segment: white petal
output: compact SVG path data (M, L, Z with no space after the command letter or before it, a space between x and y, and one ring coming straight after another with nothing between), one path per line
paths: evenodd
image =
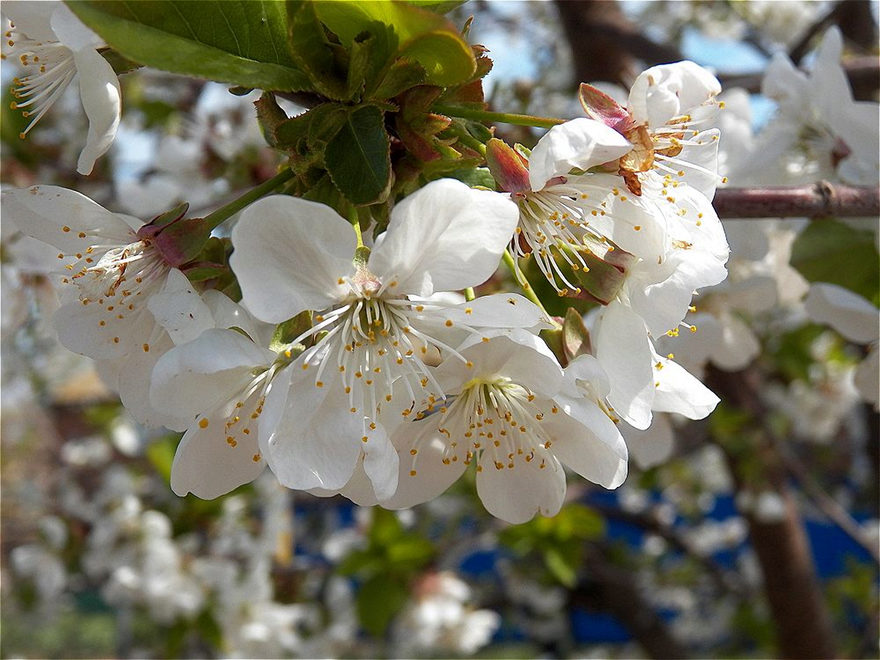
M721 92L720 83L709 71L690 61L682 61L676 63L659 65L649 68L638 76L632 86L629 97L628 109L637 123L646 123L651 127L661 126L674 117L683 115Z
M649 428L644 431L625 425L622 429L631 457L642 470L646 470L665 461L671 454L674 447L674 434L667 415L659 414L654 416L653 421Z
M644 321L631 310L618 303L614 302L602 311L593 335L596 356L609 377L611 384L608 400L615 412L632 425L641 429L647 428L651 421L651 407L655 391L652 366L652 353Z
M748 325L737 317L729 313L725 313L720 316L721 322L721 339L714 351L709 354L713 363L723 370L730 371L736 371L745 368L761 351L760 343L756 335ZM686 333L690 335L699 335L703 327L699 325L696 333Z
M125 315L123 319L115 318L116 310L108 312L94 301L84 306L79 300L61 306L55 313L52 319L52 324L56 331L60 343L71 351L97 359L114 359L142 349L142 345L148 342L155 329L155 323L151 315L143 308ZM105 324L99 325L102 320Z
M17 32L19 31L35 41L48 42L56 41L57 37L51 26L51 16L61 3L57 2L5 2L2 8L3 15L13 23Z
M115 138L121 117L121 93L118 79L110 64L95 50L88 49L73 52L78 73L81 101L89 122L87 141L78 159L77 170L80 174L86 175L90 174L97 159L109 150Z
M339 284L339 279L353 273L352 262L356 247L356 236L350 225L328 206L289 196L275 195L259 200L245 209L232 232L234 251L230 258L230 264L238 279L243 295L243 304L257 317L264 321L278 323L288 319L305 310L322 310L343 297L348 290L348 286Z
M562 385L564 373L552 353L540 338L523 330L500 334L496 330L485 333L489 340L484 342L479 335L469 341L474 344L461 351L462 355L473 363L474 367L468 368L457 359L451 357L437 368L435 376L446 392L454 392L464 383L472 378L483 378L489 381L504 377L529 389L533 392L548 397L553 397Z
M125 222L87 197L75 191L55 186L39 185L24 189L3 190L2 197L4 219L10 220L25 234L59 248L66 254L85 253L89 247L125 245L137 240Z
M236 447L231 446L226 440L225 414L221 411L206 417L209 425L205 428L195 425L185 433L177 449L172 466L171 481L172 490L179 496L184 496L190 492L202 499L213 499L227 493L241 485L253 481L264 470L265 462L262 458L254 462L253 457L259 454L256 432L249 435L238 434Z
M441 179L431 182L397 204L392 211L388 229L377 241L368 262L369 269L386 283L396 280L398 285L388 289L427 297L435 292L457 290L481 284L493 274L518 222L519 210L507 195L473 189L454 179Z
M626 478L628 453L624 440L616 426L595 403L566 396L557 396L556 400L568 414L558 414L546 417L542 426L547 429L553 439L551 451L560 461L583 477L606 488L613 489L621 485Z
M73 51L99 48L105 45L102 39L79 20L68 7L59 2L50 4L53 10L50 21L51 27L57 38L62 44Z
M392 440L399 454L399 473L397 489L395 493L381 503L383 507L391 509L407 508L434 499L447 490L462 475L466 468L463 461L451 462L447 465L442 462L446 445L446 438L438 432L439 417L435 415L421 421L404 423L395 431ZM418 447L418 453L414 458L409 451L414 447Z
M693 136L674 159L670 166L685 173L679 180L691 188L699 192L709 200L713 199L717 185L720 180L718 173L718 157L721 132L717 129L708 129Z
M533 331L553 328L546 316L539 307L519 294L492 294L443 310L443 317L450 319L456 324L461 324L476 328L523 328Z
M667 233L667 219L663 213L658 213L658 203L651 194L658 180L647 176L642 198L631 195L614 195L611 191L621 185L620 177L598 173L579 177L572 177L569 182L572 187L583 189L590 196L584 206L586 212L590 213L589 224L595 231L605 236L620 248L640 258L655 262L664 256L668 244ZM593 216L590 212L598 208L607 209L606 213ZM596 192L597 187L601 193ZM604 202L604 206L598 206Z
M150 392L152 371L160 357L174 346L169 337L165 334L161 339L150 344L150 352L134 351L123 359L116 383L121 401L126 410L138 422L147 426L163 426L174 430L185 431L192 417L177 417L164 410L155 408L151 403Z
M366 433L368 440L363 446L364 455L363 468L371 483L376 496L380 500L387 499L393 495L397 489L399 466L398 454L391 442L383 426L378 425L374 431L367 428Z
M175 416L192 418L199 414L205 414L224 404L237 395L253 377L250 372L256 367L267 366L275 357L274 353L259 347L239 332L222 329L209 329L193 341L174 348L160 358L153 371L150 398L153 406Z
M532 190L539 191L554 177L567 175L572 169L586 170L621 157L632 149L632 144L618 132L601 122L586 118L578 118L553 127L538 141L529 158L529 177Z
M243 307L221 292L214 290L208 290L201 294L202 299L207 306L212 316L215 327L222 328L240 328L260 346L268 346L274 333L275 325L262 322L255 318Z
M160 292L150 296L147 306L157 323L163 327L177 346L195 339L204 331L214 327L214 321L210 310L184 274L176 269L170 269L165 284Z
M332 381L322 388L316 387L314 377L310 370L302 370L297 361L282 372L290 379L289 387L276 376L278 388L269 391L260 423L261 446L269 466L283 485L296 489L321 488L331 490L341 489L351 478L362 451L360 438L364 433L363 416L349 412L348 396ZM283 396L273 394L287 390L286 402ZM284 406L279 417L277 409L280 402ZM277 425L271 422L277 418Z
M652 406L653 410L660 412L673 412L678 413L690 419L702 419L709 415L716 407L720 399L700 381L675 362L659 356L655 354L656 364L662 364L662 369L654 368L655 377L658 384Z
M866 299L848 289L837 285L825 283L815 283L810 286L809 292L804 302L805 308L809 317L816 322L827 324L849 340L858 343L867 343L877 340L880 332L880 316L877 308Z
M655 337L659 337L669 330L675 329L686 315L696 289L718 283L726 277L727 271L723 264L711 255L695 251L680 250L671 254L662 266L646 263L640 264L638 269L649 268L643 277L650 278L655 275L660 280L655 282L645 281L639 277L629 277L626 284L632 309L643 318L649 332Z
M477 493L489 513L512 524L518 524L530 521L538 512L547 517L557 515L563 502L566 489L565 473L558 461L550 453L542 452L531 462L521 462L513 469L506 468L498 469L488 461L482 471L478 471L476 479Z
M365 472L363 459L361 460L355 469L352 477L346 485L337 492L324 489L309 489L308 492L321 497L328 497L337 494L341 494L359 506L374 506L380 503L376 495L374 486L370 479Z
M568 364L564 371L566 381L572 389L577 387L576 381L584 381L590 384L598 397L605 398L610 390L610 383L607 375L601 364L594 356L584 354L577 357Z

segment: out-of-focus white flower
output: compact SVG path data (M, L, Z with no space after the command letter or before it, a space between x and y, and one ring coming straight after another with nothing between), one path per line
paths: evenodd
M819 46L809 75L798 70L784 53L777 53L770 62L762 86L762 93L778 103L777 116L755 137L755 146L761 148L760 159L748 158L730 176L742 184L753 182L800 183L826 178L838 178L850 184L874 185L878 178L877 144L880 137L880 106L875 102L854 101L847 77L840 63L844 43L838 27L832 26L826 32Z
M877 408L880 404L880 369L878 369L878 338L880 338L880 313L874 305L861 296L843 287L826 283L813 283L804 303L808 315L812 320L829 325L847 339L856 343L870 345L869 353L859 365L854 374L854 385L863 399L871 403Z
M829 11L829 2L822 0L810 2L802 2L798 0L746 0L732 4L731 9L743 16L748 22L759 29L762 35L766 35L784 45L791 46L801 39L805 31L815 24L818 19Z
M828 360L827 355L819 355L817 359L818 368L811 370L808 381L794 380L786 387L776 384L770 384L763 393L765 400L785 416L792 425L792 436L819 443L828 443L834 438L842 424L846 423L854 406L861 397L854 384L855 368L851 365Z
M77 171L85 175L90 174L97 159L109 149L115 137L121 114L121 99L118 79L111 66L97 50L107 45L88 28L61 2L6 1L3 5L3 14L11 22L4 39L4 56L14 56L25 70L25 75L14 79L16 103L14 107L24 109L26 117L32 118L22 137L38 122L74 79L78 78L82 105L89 119L89 128L87 142L78 160Z
M451 573L430 573L422 577L416 586L414 601L408 604L395 623L393 634L397 654L405 655L428 652L470 656L488 643L501 621L500 616L492 610L474 610L467 605L471 595L469 587Z

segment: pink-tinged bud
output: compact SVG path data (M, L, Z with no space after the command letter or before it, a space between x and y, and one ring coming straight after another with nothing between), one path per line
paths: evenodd
M581 256L587 268L581 269L575 273L582 290L580 297L596 301L606 306L614 299L626 280L630 267L636 262L637 257L617 247L610 247L602 257L591 251L582 252Z
M211 229L207 226L202 218L184 218L189 206L186 202L177 207L156 217L149 223L140 228L136 235L143 240L149 241L171 267L178 267L194 259L203 249L211 233Z
M492 175L502 190L513 193L520 192L531 192L531 186L529 180L528 162L522 156L500 139L491 138L486 146L486 159L488 167Z
M596 88L583 82L579 89L579 99L586 114L591 118L601 122L623 135L627 134L633 127L634 121L627 109L619 105L613 98Z

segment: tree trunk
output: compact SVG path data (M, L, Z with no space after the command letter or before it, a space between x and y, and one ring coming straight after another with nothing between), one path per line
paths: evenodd
M707 384L729 405L749 413L754 425L745 429L734 447L721 443L739 492L772 492L781 499L783 506L778 516L771 519L762 519L750 511L744 512L753 546L764 578L764 588L776 630L779 655L783 658L809 658L824 659L836 657L835 642L829 614L818 583L806 534L794 497L786 482L784 466L761 422L767 419L766 411L757 394L761 374L752 367L740 372L730 373L711 368L707 372Z

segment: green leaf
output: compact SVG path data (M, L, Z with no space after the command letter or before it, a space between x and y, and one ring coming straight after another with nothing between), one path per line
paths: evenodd
M391 99L411 88L424 83L426 79L426 73L423 67L417 62L405 59L397 59L386 72L381 81L375 89L366 91L365 97L380 100Z
M464 168L451 171L445 176L461 181L471 187L478 187L493 190L495 189L495 181L490 171L484 167L479 167L475 168Z
M146 450L146 457L156 470L166 482L169 482L171 477L171 470L180 435L169 435L155 441L149 445Z
M107 0L78 0L67 3L74 13L121 55L135 62L167 71L249 87L285 91L298 91L311 89L308 78L297 68L287 45L287 21L284 3L267 0L201 0L197 3L178 0L126 2Z
M460 83L469 79L477 68L473 52L452 23L439 14L404 3L375 0L338 0L333 2L319 2L315 5L320 18L341 40L344 45L350 45L359 34L369 29L370 24L377 21L393 28L401 41L398 56L416 60L426 71L428 83L444 86Z
M393 512L379 508L374 508L369 535L369 539L371 546L384 547L401 536L403 530L399 520Z
M467 0L406 0L407 4L408 4L429 10L436 13L444 14L464 4Z
M389 560L393 565L401 567L416 569L421 567L430 561L434 554L433 546L428 540L418 536L410 535L396 541L387 548L387 556Z
M573 588L577 581L577 577L575 567L571 565L563 553L556 548L552 547L545 550L543 554L544 563L551 574L563 585L568 588Z
M408 596L408 590L404 584L380 574L373 577L364 582L358 591L356 599L356 608L361 625L367 632L377 637L383 636L393 617L403 608Z
M336 100L348 100L353 97L347 92L346 75L339 60L342 54L338 45L331 44L326 38L323 27L318 19L315 4L310 2L288 3L288 35L292 56L296 63L308 76L314 89L328 98Z
M392 65L398 46L397 36L392 29L380 22L376 21L368 25L367 30L358 35L351 43L348 76L348 87L351 98L358 98L375 89ZM385 100L383 97L376 100Z
M828 282L850 289L876 304L880 303L880 263L872 231L859 230L837 221L818 220L811 222L795 241L792 248L791 264L810 282Z
M358 206L384 201L390 190L391 180L390 141L385 129L383 113L377 106L367 105L355 109L348 114L341 128L328 143L324 154L325 166L334 183L347 199Z

